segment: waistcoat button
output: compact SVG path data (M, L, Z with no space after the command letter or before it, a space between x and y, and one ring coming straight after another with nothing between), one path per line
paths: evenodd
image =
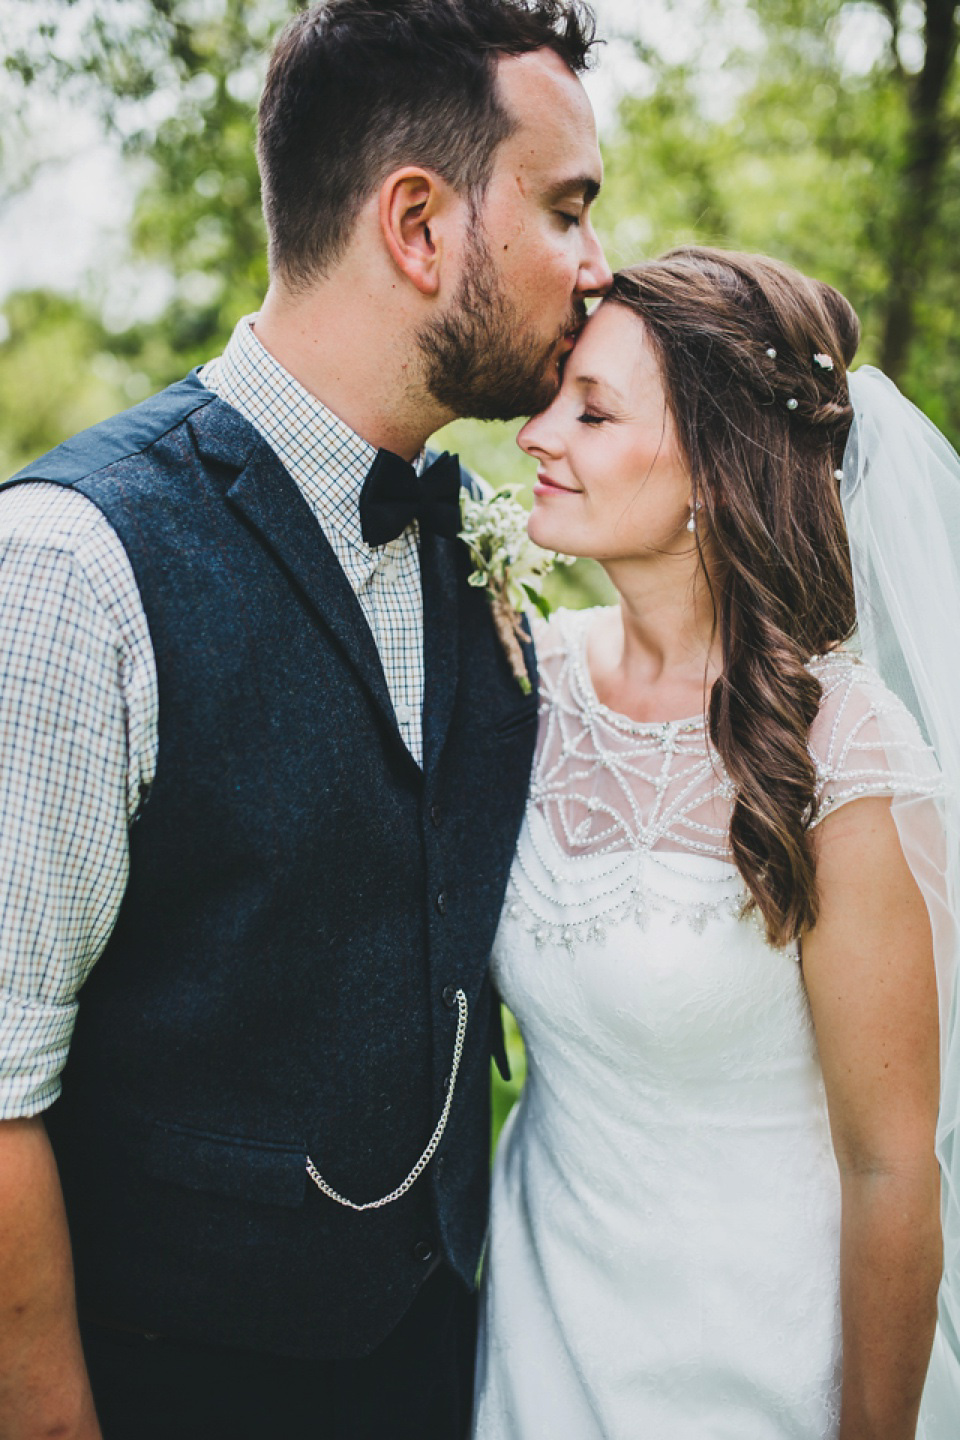
M455 986L448 984L442 989L442 1000L447 1007L452 1009L457 1004L457 991Z
M436 900L436 909L441 916L446 914L447 902L445 892L442 891L438 893Z
M431 821L435 828L440 828L442 816L439 804L432 804L429 812Z
M413 1255L416 1260L423 1262L427 1262L433 1258L433 1251L431 1246L426 1240L420 1240L413 1246Z

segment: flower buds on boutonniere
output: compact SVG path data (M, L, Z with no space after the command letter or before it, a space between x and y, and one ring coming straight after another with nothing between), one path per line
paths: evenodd
M470 586L487 589L496 629L518 683L525 694L530 694L531 686L520 644L523 612L530 603L546 618L551 610L542 593L542 583L555 563L572 564L574 559L540 548L527 535L528 512L515 498L515 487L504 487L487 498L474 498L466 488L461 493L462 529L459 536L470 549L474 568L468 579Z

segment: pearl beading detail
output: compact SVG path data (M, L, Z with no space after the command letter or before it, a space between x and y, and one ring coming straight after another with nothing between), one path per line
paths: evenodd
M700 933L713 921L742 918L748 893L733 865L727 834L736 791L707 735L704 717L658 722L640 722L607 709L593 691L586 662L587 631L593 612L561 612L539 633L541 680L540 733L523 837L512 872L505 915L530 933L539 950L558 944L570 952L585 942L604 943L610 928L628 919L644 929L655 914ZM909 769L909 750L928 751L918 732L899 749L904 768L894 767L876 737L877 717L906 714L870 671L845 651L811 659L809 666L823 686L822 712L833 718L810 747L819 782L816 824L840 804L866 795L936 794L937 783L920 779ZM698 868L694 878L676 867L678 853L725 862L718 874ZM869 702L851 723L850 700L857 686L869 690Z

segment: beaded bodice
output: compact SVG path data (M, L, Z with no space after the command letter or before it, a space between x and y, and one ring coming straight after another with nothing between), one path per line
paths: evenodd
M607 923L630 914L642 925L652 911L666 911L700 930L712 916L740 914L746 893L729 848L729 824L736 791L707 735L703 716L663 723L637 722L608 708L598 700L587 667L587 638L596 610L558 612L536 632L541 681L540 730L523 834L513 871L508 904L512 918L525 918L540 945L560 937L568 946L588 934L599 939ZM836 652L809 662L823 689L820 711L810 731L809 748L817 770L819 802L815 825L840 804L861 796L931 793L938 783L929 753L912 718L872 671L847 652ZM679 860L686 855L698 883L690 897ZM710 897L703 896L703 877L710 876ZM711 867L698 862L704 857L720 863Z

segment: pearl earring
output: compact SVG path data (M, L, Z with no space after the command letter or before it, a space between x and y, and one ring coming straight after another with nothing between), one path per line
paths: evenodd
M690 511L690 515L686 524L687 531L691 533L695 533L697 527L696 514L702 507L702 503L697 501L695 507L691 502Z

